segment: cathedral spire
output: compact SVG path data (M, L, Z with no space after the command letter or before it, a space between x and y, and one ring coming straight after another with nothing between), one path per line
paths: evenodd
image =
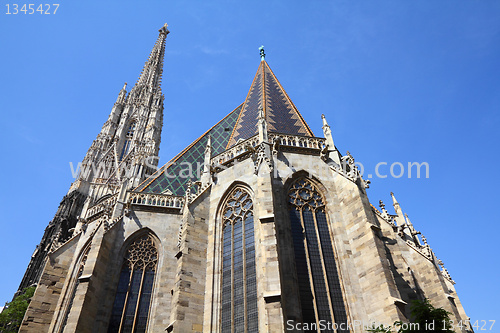
M148 59L145 64L141 74L135 86L146 85L150 90L154 90L160 88L161 81L163 69L163 61L165 50L165 41L168 34L169 34L168 25L165 23L163 27L159 31L159 35L157 40L152 50Z
M166 23L159 31L159 35L139 78L137 82L127 95L127 82L120 91L106 123L90 148L82 164L82 173L79 179L71 186L70 190L79 189L92 198L89 204L106 194L112 194L120 188L120 184L126 181L130 187L137 186L144 176L153 171L157 163L163 118L163 95L160 87L163 68L163 61L165 49L165 41L169 32Z

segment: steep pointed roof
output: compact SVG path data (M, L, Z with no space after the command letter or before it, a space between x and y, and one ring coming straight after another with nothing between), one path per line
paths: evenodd
M285 134L308 136L314 136L310 129L265 60L262 60L253 81L243 106L242 110L228 144L228 148L234 145L241 139L245 140L251 137L257 133L258 111L262 106L268 125L268 131Z
M314 137L312 132L266 62L262 59L248 94L244 103L240 105L167 163L135 189L135 191L150 193L161 193L170 192L175 195L184 195L188 180L194 181L199 178L196 168L203 165L205 148L209 137L212 141L212 156L220 154L240 140L245 140L257 134L257 126L259 115L259 108L262 107L267 122L268 132ZM192 166L193 172L190 178L186 177L188 164Z

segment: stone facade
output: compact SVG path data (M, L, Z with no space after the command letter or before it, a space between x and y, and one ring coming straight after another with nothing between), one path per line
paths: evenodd
M378 322L391 325L396 320L409 321L409 302L427 297L434 306L447 309L455 322L468 319L455 291L453 281L422 236L415 229L393 196L395 214L389 214L382 202L379 210L370 204L366 192L369 183L361 178L349 153L342 155L335 146L329 126L323 116L324 138L314 137L263 58L245 103L221 121L225 124L233 120L231 137L215 136L218 124L170 162L147 179L137 163L136 172L111 186L91 185L88 179L80 178L69 192L87 187L85 203L78 214L79 221L66 242L55 244L50 250L20 332L99 332L114 331L113 318L118 318L116 331L181 332L212 332L227 331L223 311L229 311L232 319L228 325L238 327L237 315L247 327L255 320L259 332L287 331L291 323L307 323L303 289L309 287L314 297L311 302L316 324L327 313L332 322L343 323L350 326L338 332L365 332L360 323ZM225 220L231 193L243 192L251 212L245 223L252 221L253 228L245 226L245 244L254 244L254 250L246 253L242 288L248 293L242 306L247 310L252 306L250 277L255 266L256 317L248 318L237 310L237 236L234 230L232 243L228 243ZM325 224L315 212L314 222L320 242L320 261L313 257L315 252L303 210L299 234L292 221L291 187L301 181L315 191ZM150 125L138 126L146 139L136 147L150 146L148 154L157 156L163 99L156 91L150 96L149 113ZM186 180L175 179L177 186L173 189L165 176L183 156L193 156L190 149L204 141L207 148L193 160L204 167L201 176ZM138 290L134 291L136 270L127 266L128 251L135 242L146 235L155 249L150 268L138 272ZM112 122L122 133L115 146L123 146L126 121L114 114L120 110L145 109L144 104L128 102L148 90L139 84L141 92L121 93L119 99L126 106L114 108L102 131L108 131ZM150 79L139 79L147 86L159 81L153 74L158 71L167 31L164 27L145 71ZM297 258L302 245L306 252L307 267L303 271ZM145 283L146 270L154 276L151 286ZM223 281L229 266L231 271L231 285ZM321 267L321 277L313 269L315 263ZM321 283L327 286L324 297L321 293ZM141 323L141 309L145 309L145 321ZM226 140L220 150L216 145L222 139ZM96 153L89 150L86 162ZM304 276L311 282L309 286L303 284ZM150 298L142 298L148 291L152 291ZM328 301L326 305L319 302L320 297ZM291 124L277 124L280 119ZM223 251L233 251L229 258ZM101 151L101 159L108 153Z

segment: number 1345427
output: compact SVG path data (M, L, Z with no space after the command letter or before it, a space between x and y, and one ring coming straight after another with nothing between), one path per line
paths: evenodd
M14 3L12 4L6 4L6 10L5 14L13 15L20 14L40 14L44 15L51 14L56 14L60 4L18 4Z

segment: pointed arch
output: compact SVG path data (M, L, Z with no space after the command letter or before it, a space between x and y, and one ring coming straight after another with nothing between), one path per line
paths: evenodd
M235 181L229 185L222 195L217 208L218 215L218 219L219 221L222 217L222 207L229 199L229 194L233 192L235 188L239 187L248 192L252 199L252 201L254 196L254 192L252 189L248 184L241 181Z
M136 127L137 122L135 120L131 120L128 125L127 131L125 135L124 142L120 156L120 160L121 162L124 158L129 152L131 147L132 141Z
M288 181L287 197L292 235L302 314L303 323L335 322L339 326L338 332L349 332L347 326L348 320L341 282L335 256L333 239L328 220L326 209L326 202L321 183L308 177L303 173L298 173Z
M123 261L119 279L108 328L108 333L120 332L145 332L147 328L155 280L159 257L159 241L155 234L148 228L142 228L127 238L122 248L122 252Z
M254 226L253 199L248 186L235 182L228 190L221 201L218 214L221 228L220 249L221 262L220 303L221 332L258 332L257 286Z
M126 237L122 245L119 253L120 257L120 258L124 258L126 252L130 246L136 239L146 235L150 235L157 249L159 249L161 245L161 241L157 235L153 230L148 227L142 227Z

